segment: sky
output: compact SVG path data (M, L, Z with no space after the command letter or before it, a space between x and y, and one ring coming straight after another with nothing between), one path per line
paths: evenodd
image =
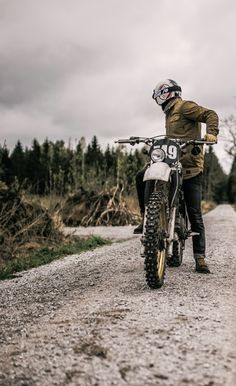
M221 120L235 113L236 99L236 29L235 31L236 0L59 0L0 0L0 144L6 141L8 148L13 148L19 138L23 145L30 146L34 137L41 141L62 139L66 142L76 143L83 135L90 142L93 135L97 135L100 145L113 144L115 139L133 136L151 136L165 133L164 114L151 98L153 89L157 83L167 78L174 79L182 88L182 99L192 100L217 112ZM224 150L227 133L222 132L215 150L225 171L229 171L230 161Z

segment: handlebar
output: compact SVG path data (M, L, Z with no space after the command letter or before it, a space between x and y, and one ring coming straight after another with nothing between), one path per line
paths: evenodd
M128 139L119 139L114 143L123 144L129 144L133 146L136 144L143 143L148 145L152 145L158 138L162 137L166 137L162 135L158 136L152 137L131 137ZM195 145L199 145L203 144L208 145L212 145L216 144L216 142L212 142L206 141L203 139L197 140L193 139L189 140L185 140L173 138L168 138L171 140L179 144L181 148L185 147L190 144Z

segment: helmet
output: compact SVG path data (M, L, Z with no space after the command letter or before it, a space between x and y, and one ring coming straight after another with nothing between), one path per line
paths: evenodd
M159 83L158 83L153 92L152 98L156 101L158 105L162 105L164 103L168 100L174 97L181 97L181 88L175 81L170 79L167 79L163 81Z

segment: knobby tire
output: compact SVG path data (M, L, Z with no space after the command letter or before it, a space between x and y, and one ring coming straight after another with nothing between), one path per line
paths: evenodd
M164 281L166 262L166 251L164 239L165 235L167 231L167 195L163 192L156 192L152 193L148 202L146 206L146 218L144 238L144 251L146 278L148 286L153 289L159 288L163 285Z

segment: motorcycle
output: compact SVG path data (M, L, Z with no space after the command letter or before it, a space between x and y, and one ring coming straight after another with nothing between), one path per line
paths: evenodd
M152 137L131 137L128 139L118 139L115 143L135 145L142 143L149 146L149 150L145 153L149 155L150 161L146 168L144 176L145 186L145 196L144 194L145 208L143 232L141 238L142 248L141 255L144 259L146 275L146 280L149 287L153 289L160 288L164 283L166 265L178 267L182 262L186 238L199 234L189 229L187 212L182 189L183 179L183 175L182 166L180 160L182 154L187 146L192 145L192 154L197 155L201 150L199 145L211 145L214 143L201 140L188 140L169 138L163 135Z

